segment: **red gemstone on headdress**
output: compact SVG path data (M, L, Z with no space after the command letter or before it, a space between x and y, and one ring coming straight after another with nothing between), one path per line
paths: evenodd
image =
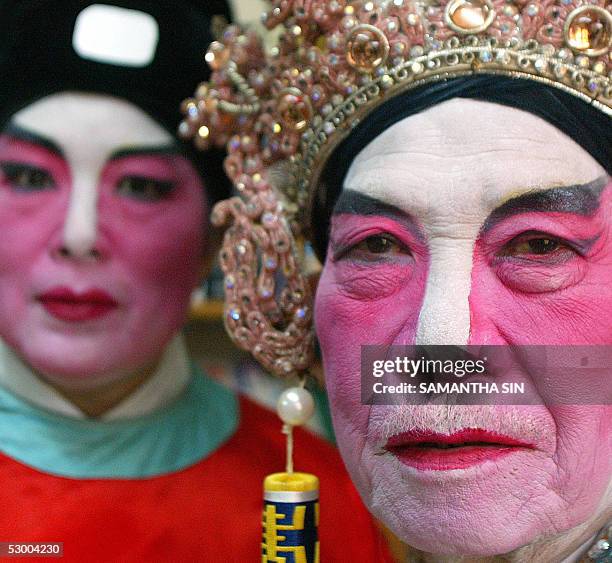
M597 6L587 5L574 10L568 17L565 29L565 40L568 46L574 50L589 55L596 55L603 54L610 46L612 42L612 16L605 10Z
M299 90L295 88L290 88L281 92L278 99L278 112L282 121L286 126L295 131L300 131L305 129L313 114L311 103L309 98Z
M347 39L346 46L346 56L348 64L360 72L371 72L384 63L387 58L389 51L389 43L387 38L383 32L374 26L364 24L356 27L352 30Z

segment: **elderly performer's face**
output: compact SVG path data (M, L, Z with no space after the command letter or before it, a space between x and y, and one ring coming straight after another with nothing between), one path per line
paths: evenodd
M558 533L580 546L612 515L612 406L369 406L360 404L360 344L492 344L612 344L612 183L602 167L575 142L538 117L516 109L470 100L453 100L398 122L370 143L353 161L332 220L329 248L316 299L316 327L324 358L325 372L339 446L353 478L369 508L408 544L432 553L484 555L506 553ZM481 429L504 437L505 445L464 445L448 450L435 436L460 436L468 429ZM407 433L427 435L432 442L385 449Z
M184 321L191 291L198 279L204 245L206 209L205 196L200 178L189 161L179 155L172 136L138 108L127 102L105 96L63 93L43 99L16 114L0 141L0 335L36 370L62 386L82 386L114 381L156 361L163 348Z

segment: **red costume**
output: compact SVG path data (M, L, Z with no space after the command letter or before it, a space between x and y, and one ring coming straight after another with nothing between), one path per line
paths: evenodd
M240 401L240 423L234 435L211 455L186 469L158 477L138 479L77 479L52 476L26 466L0 453L0 507L0 541L29 542L63 542L65 562L106 562L110 561L149 562L164 561L248 562L260 560L261 542L262 478L284 467L285 442L275 415L243 397ZM320 480L320 523L321 559L325 562L369 563L390 560L383 539L363 506L334 448L308 432L296 429L296 468L316 474Z

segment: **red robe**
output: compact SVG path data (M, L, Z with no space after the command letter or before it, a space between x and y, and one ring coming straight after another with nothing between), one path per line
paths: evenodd
M139 479L76 479L48 475L0 454L0 542L64 542L64 562L94 563L99 562L204 562L208 563L261 561L261 540L262 480L268 474L284 469L285 444L278 417L242 396L240 400L240 423L234 435L212 454L186 469L168 475ZM322 563L370 563L390 561L384 542L358 496L335 449L310 433L296 429L295 470L313 473L320 478L320 538Z

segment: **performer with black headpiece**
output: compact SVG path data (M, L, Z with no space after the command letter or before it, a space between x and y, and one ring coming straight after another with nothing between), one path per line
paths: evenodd
M235 395L201 373L189 359L180 333L192 291L217 248L207 219L212 204L230 194L219 151L195 152L177 136L181 103L208 75L204 54L220 18L230 19L225 2L118 0L99 3L85 0L0 1L0 410L0 540L14 542L63 542L65 559L72 561L250 561L260 557L261 478L279 465L285 451L275 418L259 406ZM329 497L322 519L328 531L322 538L334 551L348 541L355 561L372 561L377 536L333 448L306 434L302 463L337 484L323 493ZM354 520L333 525L348 509ZM190 115L195 109L191 101L182 108Z

